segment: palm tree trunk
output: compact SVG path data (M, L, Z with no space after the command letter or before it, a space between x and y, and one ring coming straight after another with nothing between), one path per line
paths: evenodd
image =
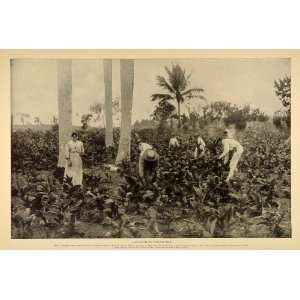
M124 160L130 160L130 154L131 132L131 121L132 105L133 97L134 75L134 60L126 59L122 59L120 62L121 91L121 130L119 144L118 152L116 160L116 164L120 164Z
M105 121L106 125L105 134L105 141L106 147L114 146L113 145L113 127L112 106L112 60L110 59L106 59L104 60L103 61L104 73L105 95Z
M57 62L57 73L58 95L58 111L59 133L59 148L58 167L65 167L65 147L67 143L70 138L72 130L72 60L68 59L58 59Z
M181 101L177 100L178 110L178 128L181 128L181 117L180 106L180 102Z

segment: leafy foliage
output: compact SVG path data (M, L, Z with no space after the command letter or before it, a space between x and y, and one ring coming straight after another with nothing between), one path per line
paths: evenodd
M192 154L195 146L193 137L183 135L179 137L182 147L172 150L168 148L169 132L159 133L151 129L137 132L140 139L155 146L160 156L160 161L156 181L146 184L137 177L137 163L139 154L136 143L136 135L132 135L131 162L122 163L119 173L112 172L104 165L108 160L102 131L98 130L79 131L85 146L87 155L84 159L84 180L83 189L73 188L69 179L61 185L50 170L55 170L56 162L49 147L56 151L57 131L39 132L13 133L12 142L16 149L12 149L12 160L14 167L12 175L12 238L43 238L76 237L91 238L122 237L287 237L291 235L290 222L290 146L283 143L285 136L277 131L263 130L259 131L247 128L243 133L241 142L246 149L239 164L239 175L228 185L223 182L229 168L216 158L221 151L218 139L213 139L203 130L203 137L208 147L202 158L194 159ZM118 131L114 131L115 139L118 140ZM95 166L94 161L99 162L99 167ZM26 166L21 165L21 157ZM89 159L94 154L94 160Z
M192 110L190 107L190 103L187 103L188 113L181 115L181 122L184 127L195 129L208 127L206 126L211 125L219 126L217 124L223 124L228 125L233 124L241 130L244 130L249 122L266 122L269 120L269 116L257 108L252 108L248 105L241 106L235 105L229 102L221 101L216 101L205 105L199 106L196 110L195 106ZM154 115L159 114L159 119L164 121L165 128L167 120L178 119L178 117L175 113L171 114L169 110L164 110L161 108L165 108L165 102L171 104L167 101L163 100L155 107Z
M274 82L275 92L281 102L284 107L290 110L291 104L291 78L287 76L282 79L280 79L277 81L275 80Z
M278 129L283 130L290 130L291 114L291 79L290 77L286 77L284 78L274 82L275 92L282 104L284 108L284 111L276 111L273 117L273 123Z
M82 125L82 129L87 129L89 122L92 118L92 114L84 114L83 116L82 114L81 121Z
M170 117L171 119L174 114L175 108L172 104L164 100L161 100L154 110L153 115L152 115L154 120L159 122L159 129L164 130L166 122Z

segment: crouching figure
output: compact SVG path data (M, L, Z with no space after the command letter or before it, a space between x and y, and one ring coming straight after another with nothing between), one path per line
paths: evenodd
M159 156L156 150L150 145L146 143L139 141L139 148L140 152L139 161L139 175L143 182L147 184L153 183L156 178L156 174L158 166L159 160Z

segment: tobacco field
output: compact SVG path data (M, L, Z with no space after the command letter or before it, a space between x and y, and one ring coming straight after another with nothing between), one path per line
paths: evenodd
M79 131L80 140L84 143L85 153L83 158L84 172L84 183L82 189L76 189L68 182L62 180L62 170L56 168L58 153L58 134L57 130L12 132L11 223L11 238L22 239L67 238L144 238L148 237L161 238L284 238L291 237L291 176L290 145L285 143L286 137L282 132L266 127L259 130L250 127L241 133L239 139L245 150L239 163L238 172L232 181L228 184L223 181L228 171L217 158L221 151L219 145L208 131L203 130L203 137L208 145L204 156L198 159L193 158L194 145L190 134L183 134L180 139L181 147L175 150L168 149L169 132L160 133L152 129L139 131L138 135L146 142L155 146L160 156L159 167L156 180L153 184L145 186L138 177L137 169L138 153L134 133L132 134L131 161L123 164L118 171L112 171L106 166L114 161L117 148L105 149L104 131L96 129ZM119 132L115 129L114 136L117 146Z

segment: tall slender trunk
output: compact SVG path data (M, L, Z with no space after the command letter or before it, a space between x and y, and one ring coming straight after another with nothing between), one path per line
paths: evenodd
M180 102L181 101L177 100L178 110L178 128L181 128L181 117L180 106Z
M132 105L133 97L134 75L134 60L126 59L121 59L120 62L120 68L121 90L121 130L119 144L118 152L116 160L116 164L120 164L124 160L130 160L130 154L131 132L131 123Z
M105 95L105 122L106 126L105 133L105 141L106 147L113 146L113 126L112 105L112 60L110 59L107 59L103 60L104 73Z
M65 167L65 147L67 143L71 136L72 128L72 60L68 59L58 59L57 62L57 74L58 96L58 112L59 134L59 148L58 167Z

